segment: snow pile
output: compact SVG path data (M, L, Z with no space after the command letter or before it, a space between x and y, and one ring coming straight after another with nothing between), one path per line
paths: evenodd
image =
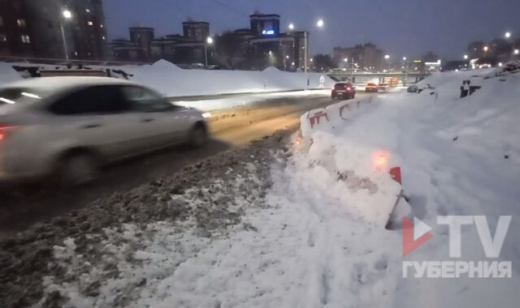
M217 94L232 93L267 92L306 89L305 73L293 73L280 71L274 67L261 71L192 70L185 70L165 60L161 60L152 65L128 65L115 67L105 66L87 66L93 69L109 69L114 72L122 72L126 74L112 74L116 76L126 76L131 80L155 89L164 95L172 97L185 96L213 95ZM21 79L23 73L17 73L11 66L32 67L36 68L41 65L30 65L26 63L12 64L0 63L0 85ZM322 74L314 73L309 73L310 88L319 88ZM335 82L324 74L325 78L325 88L333 87ZM55 69L55 66L49 66L48 69Z
M514 73L497 76L489 70L436 74L422 82L436 88L417 94L403 94L385 97L376 103L377 108L367 108L358 116L350 120L334 120L325 125L317 125L306 133L312 140L309 155L315 155L314 146L324 147L329 150L321 149L321 160L346 144L348 148L341 157L345 160L353 160L355 166L347 166L357 174L371 167L362 164L363 158L368 161L372 152L382 151L388 153L390 165L398 165L402 167L404 189L414 209L414 215L433 227L433 238L405 259L411 261L433 260L438 261L449 261L449 231L436 224L437 216L450 215L485 215L493 233L500 215L510 215L514 218L498 261L511 261L513 265L513 279L400 279L394 303L388 306L401 307L490 307L498 302L505 307L515 307L520 299L517 290L520 285L518 277L520 266L520 240L515 236L520 230L519 225L514 223L520 218L518 203L520 196L517 186L520 181L520 121L520 103L520 74ZM462 260L490 260L485 257L475 226L463 227ZM330 181L320 185L323 178L315 175L305 178L308 182L336 197L339 203L342 199ZM472 85L479 84L482 88L469 97L459 99L460 89L463 80L471 80ZM376 248L375 253L389 253L386 247ZM358 207L354 204L345 203L350 211ZM309 171L301 168L299 174L304 174ZM491 73L497 78L488 78ZM344 189L346 196L351 193ZM301 131L305 131L305 122Z

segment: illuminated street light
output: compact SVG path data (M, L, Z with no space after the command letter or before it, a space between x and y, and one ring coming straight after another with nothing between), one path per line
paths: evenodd
M484 46L483 49L486 53L489 49L489 47L488 46Z
M384 59L385 58L387 61L390 57L390 55L385 55Z
M520 54L520 50L519 49L515 49L514 52L515 55L519 55Z
M289 59L290 58L288 54L286 57L286 59Z
M212 45L214 41L212 37L208 37L206 41L206 44L204 44L205 58L205 65L207 68L208 64L208 56L207 45Z
M507 39L511 38L511 32L506 32L505 35L506 40Z
M72 12L68 10L64 10L62 13L64 18L69 19L73 18L72 17Z
M294 30L295 28L294 24L292 23L290 23L288 27L290 31L291 30Z
M464 55L464 59L466 60L470 57L468 55Z
M306 88L309 86L310 82L308 75L308 33L307 31L303 31L304 35L304 45L303 49L305 50L304 55L304 71L306 83ZM318 28L322 28L324 26L324 22L323 19L319 19L316 24Z
M406 61L407 59L407 57L403 57L403 61Z
M344 58L343 60L344 62L348 62L348 58Z

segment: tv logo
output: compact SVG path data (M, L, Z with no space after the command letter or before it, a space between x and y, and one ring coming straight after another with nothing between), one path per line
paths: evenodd
M443 261L426 261L422 262L414 261L403 261L403 277L407 278L409 273L409 269L415 270L414 277L419 278L423 277L434 278L458 278L462 276L466 276L472 278L511 278L512 274L512 263L509 261L463 261L445 260ZM486 216L437 216L437 225L445 225L449 227L449 257L452 259L457 259L462 257L462 227L465 226L475 225L482 246L487 259L495 259L499 257L508 232L511 220L511 216L500 216L494 235L492 235ZM403 256L407 256L431 239L434 235L429 232L433 229L425 223L415 217L413 221L404 216L403 221Z

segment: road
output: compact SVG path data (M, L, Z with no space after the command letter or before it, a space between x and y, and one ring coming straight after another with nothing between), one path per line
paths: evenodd
M299 124L299 118L305 111L329 105L334 102L327 96L321 97L299 97L279 98L243 107L212 112L210 125L214 138L206 147L196 150L190 150L179 147L168 149L149 155L126 161L110 167L103 174L96 182L84 187L66 190L49 187L32 187L4 188L0 190L0 237L9 236L36 223L82 207L98 199L106 198L119 191L127 191L138 186L172 174L186 166L236 146L245 146L250 142L271 134L280 129L296 129ZM357 98L362 98L368 94L359 93Z

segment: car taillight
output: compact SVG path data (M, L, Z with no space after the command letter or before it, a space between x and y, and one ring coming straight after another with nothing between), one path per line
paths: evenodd
M351 87L347 87L347 91L351 91L352 90Z
M16 127L12 126L4 126L0 125L0 141L2 141L6 139L9 132L13 130Z

